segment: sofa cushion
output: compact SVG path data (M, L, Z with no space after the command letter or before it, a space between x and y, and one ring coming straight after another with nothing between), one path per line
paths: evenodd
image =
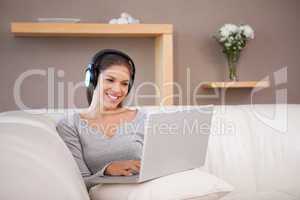
M20 200L24 199L37 200L64 200L68 199L77 200L89 200L88 194L78 168L71 154L56 132L44 124L32 119L26 119L19 117L10 118L1 118L0 125L0 164L1 168L0 173L1 180L0 199L7 199ZM31 122L36 122L31 124Z
M225 195L233 190L233 187L224 181L214 176L199 169L190 170L166 176L139 184L101 184L97 185L90 189L89 193L92 200L120 200L124 199L137 200L169 200L171 199L176 200L181 199L209 200L218 199Z

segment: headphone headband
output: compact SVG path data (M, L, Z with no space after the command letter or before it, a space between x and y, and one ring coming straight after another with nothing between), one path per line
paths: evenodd
M133 60L126 54L118 50L112 49L103 49L98 52L92 57L91 61L88 66L86 70L86 72L85 83L86 87L90 87L92 85L94 89L96 88L98 76L100 74L100 70L96 65L97 60L100 64L103 58L104 59L106 55L112 55L110 54L118 55L122 57L127 60L129 65L130 65L132 70L131 74L131 78L129 83L128 92L129 92L132 87L134 81L135 75L135 66Z

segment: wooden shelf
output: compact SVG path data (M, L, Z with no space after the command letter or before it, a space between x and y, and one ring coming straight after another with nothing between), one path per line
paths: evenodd
M46 23L34 22L30 23L26 22L12 22L11 25L11 31L15 36L26 37L90 37L97 37L101 36L118 37L155 37L164 34L173 34L173 28L172 24L115 24L108 24L86 23Z
M202 85L202 87L207 89L214 88L249 88L266 88L270 86L269 82L267 81L235 81L233 82L207 82Z

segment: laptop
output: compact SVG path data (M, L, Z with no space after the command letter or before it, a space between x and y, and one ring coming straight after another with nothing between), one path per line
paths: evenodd
M140 183L164 176L183 171L200 167L204 165L206 156L210 132L211 122L213 111L213 106L195 107L176 107L176 109L166 109L162 111L150 112L147 116L145 123L144 141L141 162L140 173L130 176L106 176L102 177L104 183Z

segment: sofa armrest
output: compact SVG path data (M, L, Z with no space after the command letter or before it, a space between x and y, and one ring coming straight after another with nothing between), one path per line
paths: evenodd
M37 199L52 200L63 200L67 199L78 200L89 200L88 194L78 168L71 154L63 142L55 131L41 126L37 126L38 123L31 125L27 119L26 123L8 121L4 122L2 117L2 123L0 119L0 153L1 151L0 164L1 168L0 173L1 180L0 187L0 199L9 199L20 200L25 198L33 200Z

